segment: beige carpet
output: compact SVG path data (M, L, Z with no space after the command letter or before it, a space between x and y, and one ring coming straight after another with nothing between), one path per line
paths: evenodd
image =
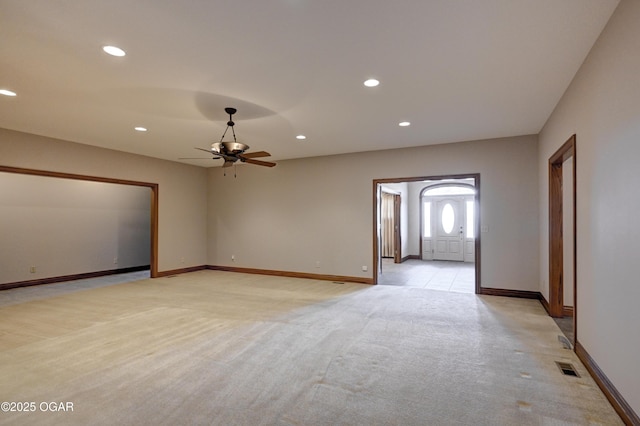
M155 425L201 424L211 425L613 425L622 423L577 358L558 341L559 329L537 301L444 292L412 287L371 286L210 271L203 271L172 277L105 286L20 303L20 288L0 294L12 303L0 303L0 401L35 402L36 412L0 412L0 424ZM41 402L73 403L73 412L43 412ZM573 362L582 378L563 376L553 361Z

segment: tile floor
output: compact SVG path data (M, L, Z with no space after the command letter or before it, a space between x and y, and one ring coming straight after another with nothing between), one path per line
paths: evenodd
M447 261L426 261L415 259L410 259L400 264L395 264L392 259L384 258L382 262L382 272L378 281L378 285L411 286L435 290L475 294L475 265L470 263Z

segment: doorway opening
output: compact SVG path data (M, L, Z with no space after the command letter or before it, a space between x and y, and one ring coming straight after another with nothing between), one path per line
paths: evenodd
M98 182L103 183L149 188L150 200L147 205L147 212L151 211L148 220L144 220L149 228L148 231L143 231L139 234L146 239L149 249L148 253L149 265L148 269L150 277L154 278L158 277L158 184L100 177L57 172L33 169L18 168L14 167L0 166L0 172L71 180L78 181ZM26 281L16 286L9 282L6 288L20 287L26 285L46 284L50 283L59 282L63 278L68 278L67 276L61 277L46 277L41 279ZM130 221L136 219L125 215L123 218L123 237L131 238L135 238L135 235L128 235L131 225L136 225ZM94 274L90 272L78 274L84 277L95 276L103 271ZM113 264L119 264L119 260L117 256L113 260ZM136 268L120 268L123 269L138 269ZM32 267L32 273L36 268ZM124 255L128 254L125 249Z
M374 201L374 284L415 286L440 290L473 293L480 293L480 234L479 230L480 216L480 174L467 174L389 179L377 179L373 181ZM400 206L394 210L399 217L386 221L394 224L393 229L398 236L397 256L390 256L384 245L385 219L388 215L383 208L383 198L386 194L394 194Z
M576 303L577 297L576 212L576 136L574 133L550 158L549 163L549 298L547 310L575 346L577 329L576 325L577 309Z
M401 226L401 195L390 190L388 186L382 187L381 198L381 257L384 259L393 259L393 263L398 264L402 262L402 240L400 232Z

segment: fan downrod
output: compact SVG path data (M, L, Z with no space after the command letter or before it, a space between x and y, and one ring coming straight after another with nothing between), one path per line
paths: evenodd
M234 126L235 123L233 122L232 115L236 113L237 111L237 109L232 107L226 107L225 110L226 113L229 114L229 120L227 123L228 126Z

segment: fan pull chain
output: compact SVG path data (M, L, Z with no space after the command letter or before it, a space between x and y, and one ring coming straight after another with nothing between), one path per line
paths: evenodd
M234 178L237 178L236 166L235 163L233 167L234 169ZM223 167L223 176L226 177L226 169L227 168Z

